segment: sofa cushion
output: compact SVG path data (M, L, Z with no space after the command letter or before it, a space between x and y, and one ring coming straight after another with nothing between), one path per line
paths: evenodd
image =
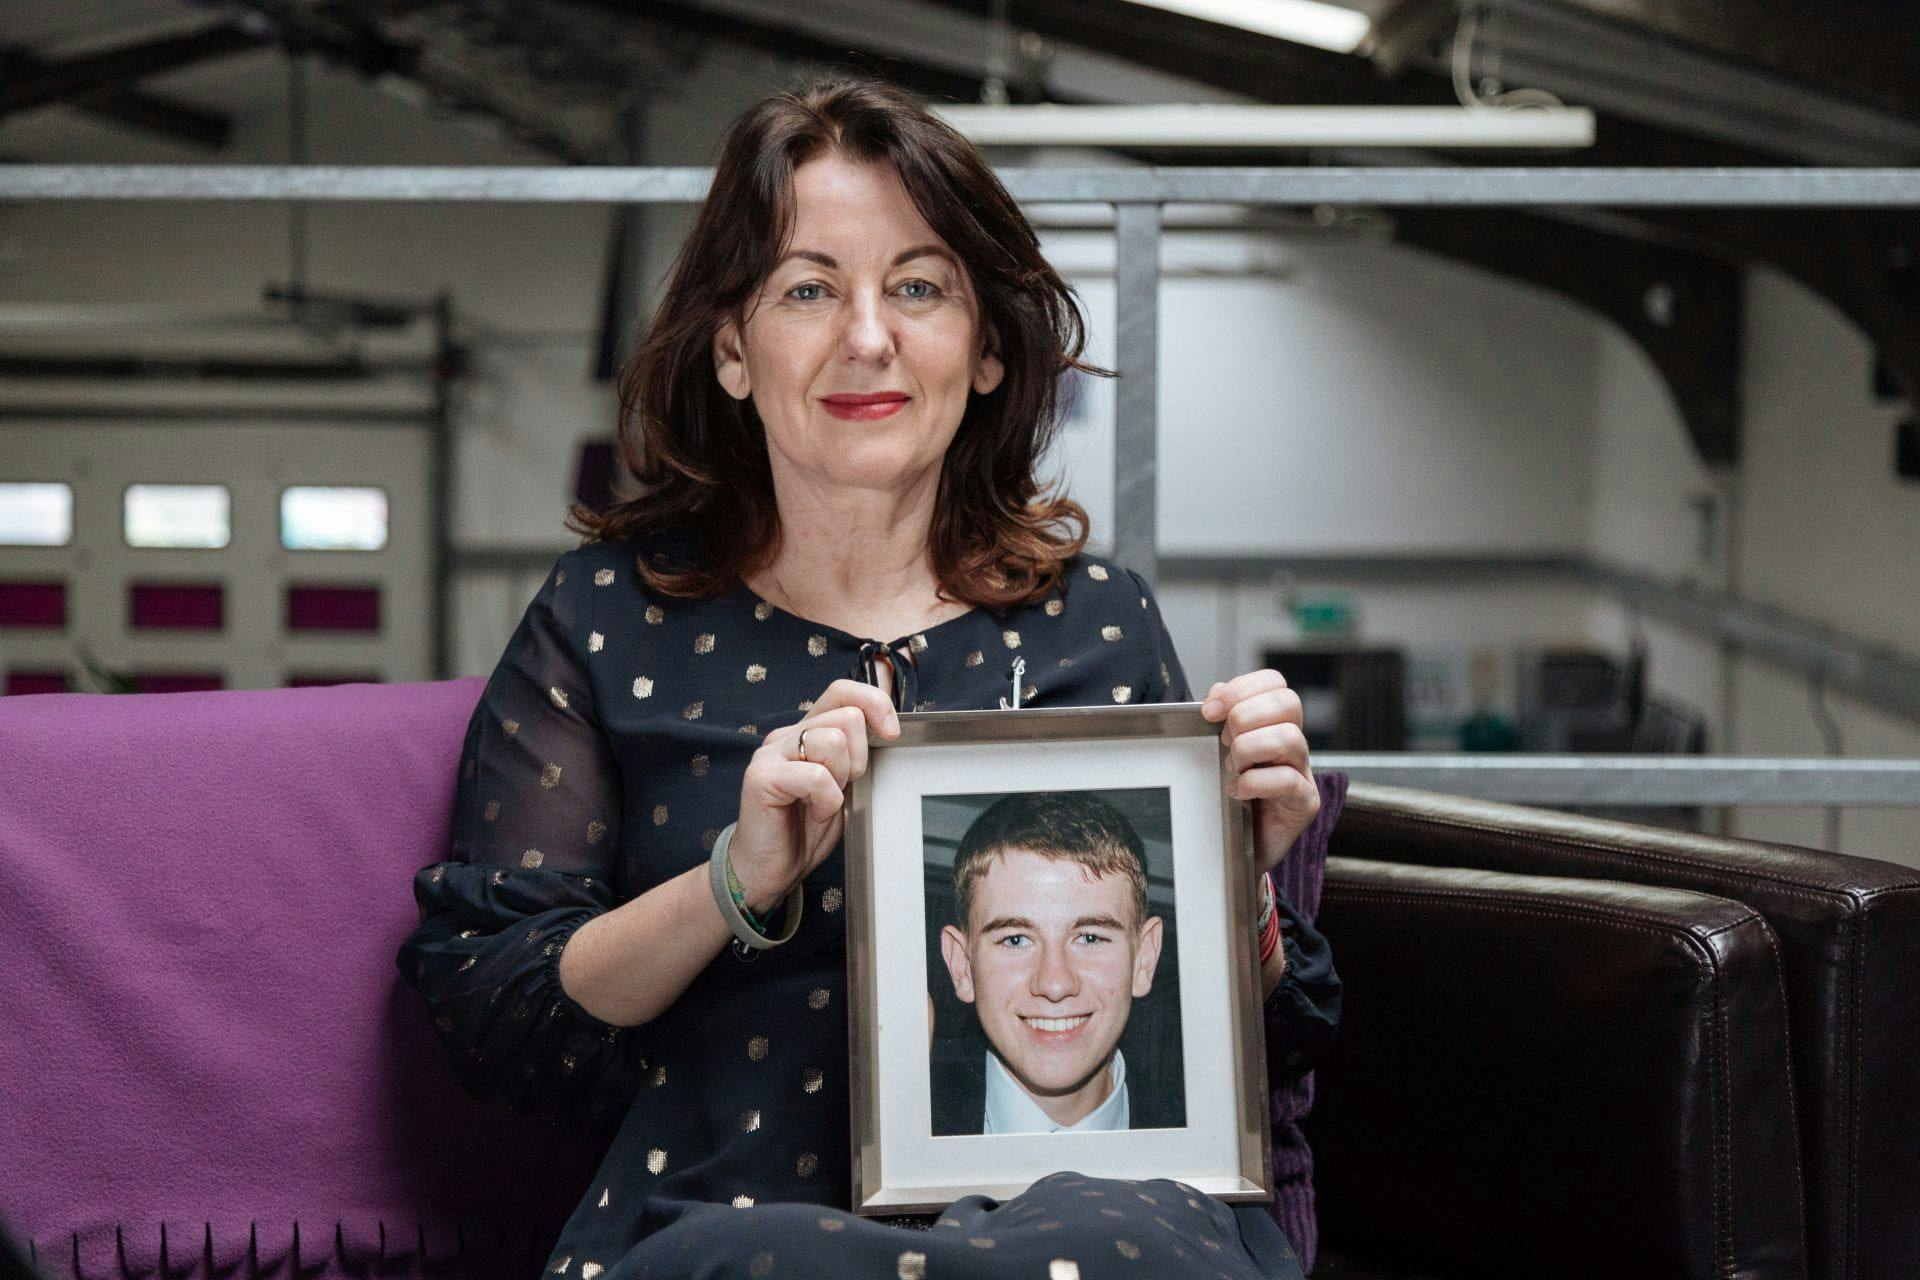
M1797 1280L1805 1274L1801 1195L1780 964L1774 934L1751 907L1705 894L1588 880L1416 867L1338 857L1329 862L1320 922L1338 947L1346 994L1341 1033L1321 1073L1317 1111L1307 1127L1318 1160L1320 1220L1330 1253L1356 1274L1591 1278Z
M1783 948L1806 1181L1810 1271L1816 1280L1909 1280L1920 1273L1920 1111L1911 1102L1920 1062L1920 874L1905 866L1803 848L1710 836L1372 784L1355 784L1332 842L1336 853L1408 863L1614 880L1694 890L1743 901L1766 917Z

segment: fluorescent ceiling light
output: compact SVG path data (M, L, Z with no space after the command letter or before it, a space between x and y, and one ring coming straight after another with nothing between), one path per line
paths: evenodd
M1352 53L1370 30L1371 22L1365 13L1316 0L1132 0L1140 4L1297 43L1305 44L1341 53Z
M1345 107L1189 104L1070 106L1044 104L1027 106L936 105L930 109L978 145L1002 145L1366 147L1586 147L1594 143L1596 121L1589 109L1498 109L1451 107Z

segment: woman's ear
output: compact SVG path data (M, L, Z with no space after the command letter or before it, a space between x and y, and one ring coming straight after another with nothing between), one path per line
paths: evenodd
M976 363L972 384L974 390L983 395L991 393L1000 383L1004 376L1004 365L999 355L1000 341L997 328L989 323L982 352Z
M716 329L713 340L713 359L718 380L726 392L737 400L746 400L750 394L750 382L741 346L739 326L735 320L727 319Z

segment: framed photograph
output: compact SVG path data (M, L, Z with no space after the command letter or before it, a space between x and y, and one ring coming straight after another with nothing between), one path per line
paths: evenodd
M853 782L845 834L854 1210L877 1215L938 1211L969 1193L1008 1199L1050 1172L1073 1168L1113 1178L1174 1178L1228 1201L1272 1199L1261 1001L1255 964L1257 895L1249 812L1223 792L1229 766L1217 727L1193 703L901 713L898 739L872 742L867 773Z

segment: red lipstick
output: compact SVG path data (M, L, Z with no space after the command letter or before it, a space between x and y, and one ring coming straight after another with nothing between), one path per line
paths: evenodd
M829 413L844 420L869 421L887 417L898 411L910 398L903 393L889 391L869 393L840 393L822 398L822 403Z

